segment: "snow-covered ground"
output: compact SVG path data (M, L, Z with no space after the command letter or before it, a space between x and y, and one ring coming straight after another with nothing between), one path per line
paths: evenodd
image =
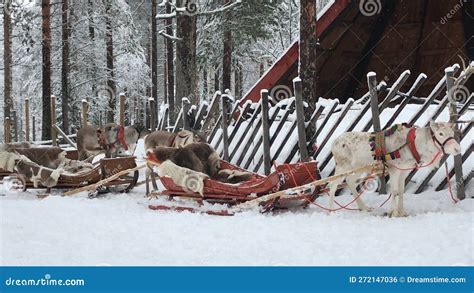
M230 217L222 217L198 214L155 211L147 209L149 201L143 198L143 189L139 188L132 194L110 195L104 198L89 199L84 195L72 197L51 196L44 199L38 199L32 194L8 195L0 198L1 229L0 254L0 265L245 265L474 265L473 220L474 213L473 200L466 200L454 205L446 191L406 196L407 211L411 216L404 218L389 218L381 215L390 207L389 203L371 213L364 213L356 211L341 211L329 214L314 206L306 210L275 215L265 215L250 211ZM376 208L385 200L386 196L366 195L363 198ZM350 201L350 196L342 196L337 199L342 203ZM317 202L327 206L327 197L322 197Z

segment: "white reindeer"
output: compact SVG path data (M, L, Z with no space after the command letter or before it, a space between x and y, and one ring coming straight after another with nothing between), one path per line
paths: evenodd
M399 158L386 161L386 167L391 180L389 181L392 200L392 209L389 215L395 217L406 216L403 204L403 196L405 188L405 180L412 169L418 166L429 164L438 165L443 153L444 155L455 155L460 154L460 146L454 138L453 124L449 123L438 123L431 121L429 127L420 128L408 127L401 127L389 136L385 137L386 152L398 151ZM339 174L374 163L374 153L371 148L369 140L374 134L361 132L349 132L343 134L335 140L332 146L332 151L336 164L335 174ZM356 187L361 174L354 174L346 177L345 179L354 197L358 194ZM344 181L344 177L329 183L330 209L333 209L335 193L338 185ZM367 207L359 197L356 200L359 210L369 211L372 208Z

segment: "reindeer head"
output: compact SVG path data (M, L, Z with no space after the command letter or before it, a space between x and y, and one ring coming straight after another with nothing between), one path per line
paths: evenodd
M151 133L152 132L143 125L141 124L134 124L133 126L138 133L139 137L139 139L143 138L147 135Z
M445 155L457 155L461 153L461 148L458 142L454 138L454 124L447 122L439 123L432 121L430 123L430 127L432 134L433 139L437 147L441 149Z
M205 134L201 132L197 131L193 131L193 142L202 142L206 143L207 141Z

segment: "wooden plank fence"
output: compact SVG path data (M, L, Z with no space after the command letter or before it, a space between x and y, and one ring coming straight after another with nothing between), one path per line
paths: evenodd
M377 130L387 128L395 123L406 122L423 127L428 126L430 120L439 120L440 116L448 117L449 108L457 111L456 116L458 118L472 111L473 95L469 96L465 104L459 105L453 104L447 94L447 88L450 78L443 76L427 97L417 97L416 93L428 77L424 74L419 74L406 92L402 92L401 88L407 88L406 82L411 75L410 71L404 71L390 87L384 82L376 83L376 74L370 74L368 80L370 91L357 101L350 99L343 104L336 100L319 102L309 121L304 121L304 111L297 111L298 101L303 99L298 97L300 81L295 79L294 84L296 98L291 98L267 108L264 104L268 96L268 91L262 91L262 103L247 103L240 107L237 100L231 110L221 108L222 94L217 92L209 104L205 103L197 110L199 114L193 129L207 132L209 143L222 155L228 156L229 161L242 167L259 173L269 173L269 164L279 164L305 160L306 153L319 162L320 171L323 177L333 175L335 166L330 148L335 138L344 131L374 131L374 121ZM442 179L434 183L430 182L444 171L439 168L432 168L427 172L419 172L415 170L407 177L407 184L416 181L416 193L421 192L431 185L438 189L447 187L447 181ZM460 131L460 139L463 145L470 145L457 160L461 165L469 159L473 148L467 137L472 128L472 121ZM463 86L472 74L472 67L462 70L458 64L450 68L457 86ZM463 187L467 185L473 176L471 172L457 180L456 186L458 197L462 198ZM301 125L307 126L310 122L316 124L316 133L310 137L301 131ZM455 176L455 166L451 163L448 178ZM411 104L414 99L425 101L421 104ZM228 121L223 120L224 116L231 117ZM374 112L381 120L374 119ZM301 145L306 145L305 149L301 152ZM178 121L173 129L179 128ZM395 100L399 102L391 108ZM303 120L304 124L299 124Z

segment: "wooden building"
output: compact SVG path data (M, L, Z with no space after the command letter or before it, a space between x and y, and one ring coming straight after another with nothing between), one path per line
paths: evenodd
M318 72L317 95L326 98L338 98L342 101L352 97L357 99L367 91L366 73L370 71L376 72L379 82L383 79L390 85L404 71L408 69L412 74L410 78L414 79L419 73L427 73L428 79L418 92L418 96L426 96L443 74L445 68L455 63L461 63L460 57L466 61L474 59L474 21L473 0L336 0L318 14L317 33L320 45L316 48L318 55ZM259 101L261 89L292 89L292 79L298 75L298 42L295 42L266 72L244 97L242 103L246 100ZM373 11L368 9L372 8L366 2L371 2ZM468 85L473 86L472 80ZM413 84L409 81L405 84Z

